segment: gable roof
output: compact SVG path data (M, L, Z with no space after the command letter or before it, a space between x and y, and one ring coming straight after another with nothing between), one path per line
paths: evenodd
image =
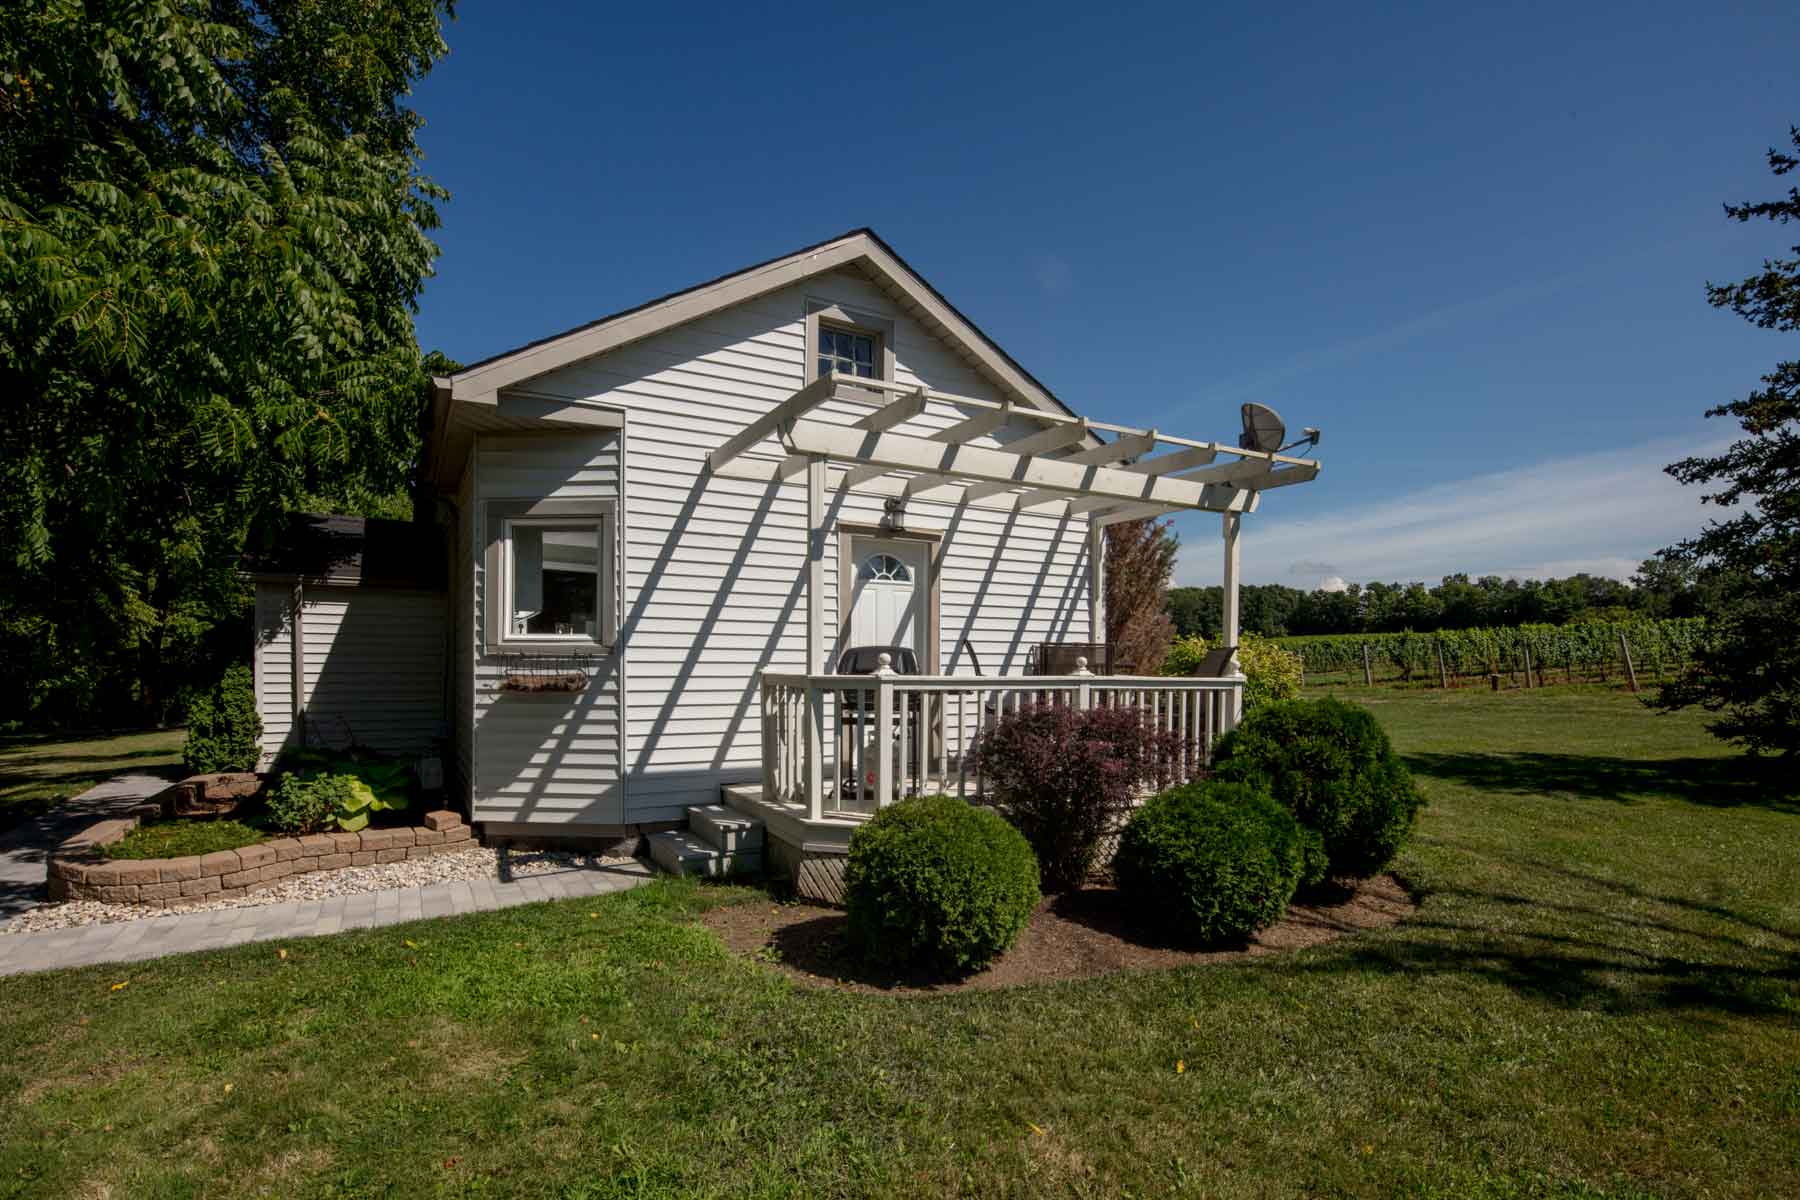
M620 311L472 364L438 381L456 400L486 399L498 391L823 273L852 267L860 269L928 330L960 352L967 361L1011 398L1033 408L1072 414L1071 410L921 276L872 230L865 227Z

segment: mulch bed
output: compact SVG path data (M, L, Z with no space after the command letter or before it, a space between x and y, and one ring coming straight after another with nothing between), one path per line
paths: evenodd
M702 920L736 953L766 961L802 982L856 991L887 994L936 994L967 990L986 990L1100 976L1120 972L1228 962L1315 945L1352 933L1395 925L1415 912L1416 902L1392 875L1366 880L1359 888L1309 904L1293 904L1284 920L1258 934L1248 944L1201 949L1169 944L1135 927L1122 896L1111 887L1096 887L1044 899L1016 945L997 962L977 974L954 978L866 965L846 945L847 916L840 910L802 903L733 905L708 911Z

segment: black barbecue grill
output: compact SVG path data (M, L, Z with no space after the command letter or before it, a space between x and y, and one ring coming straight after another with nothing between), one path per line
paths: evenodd
M837 673L841 675L874 675L879 669L881 655L889 656L889 670L896 675L919 675L917 655L911 647L895 645L851 647L840 656ZM860 746L860 732L877 723L877 690L871 686L866 688L845 688L839 694L840 753L847 743ZM920 730L923 697L917 691L905 695L900 711L893 713L896 720L903 714L908 721L908 741L916 746ZM845 799L855 796L860 784L846 754L840 784L840 796ZM911 761L899 765L896 781L910 778L914 771ZM865 780L862 790L866 793L872 790L872 784Z

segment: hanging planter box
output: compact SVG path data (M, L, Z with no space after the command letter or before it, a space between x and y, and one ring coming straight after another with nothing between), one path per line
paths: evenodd
M501 690L527 693L550 692L579 692L585 690L589 680L585 674L577 672L554 676L547 676L527 674L508 674L499 686Z
M505 674L497 686L498 690L519 693L578 693L584 691L591 682L590 668L593 656L584 654L546 656L508 655L503 657L501 664Z

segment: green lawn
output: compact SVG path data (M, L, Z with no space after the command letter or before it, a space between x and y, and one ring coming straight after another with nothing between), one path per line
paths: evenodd
M708 904L769 902L756 892L664 881L622 896L136 965L0 981L0 1195L57 1196L1088 1196L1752 1197L1794 1194L1800 1151L1800 814L1751 781L1689 718L1655 717L1619 694L1551 689L1524 693L1378 691L1368 696L1416 767L1432 802L1402 872L1426 897L1414 922L1281 958L1004 992L901 999L811 990L727 952L694 918Z
M271 835L258 819L252 818L253 823L237 820L162 820L140 825L119 841L101 849L110 858L135 860L203 855L219 851L234 849L268 840Z
M119 773L179 765L184 731L172 730L101 735L81 740L64 740L38 735L0 737L0 831L45 812L76 794Z

